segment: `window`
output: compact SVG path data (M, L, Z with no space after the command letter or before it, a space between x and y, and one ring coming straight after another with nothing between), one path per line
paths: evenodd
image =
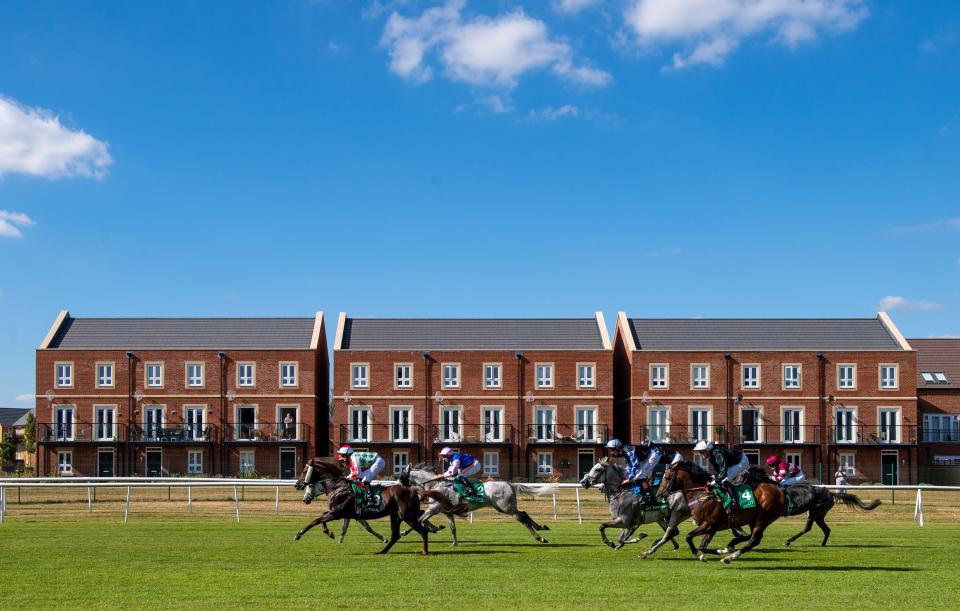
M239 472L242 474L255 474L255 451L251 450L241 450L239 453Z
M201 406L199 407L186 407L184 411L185 416L184 425L185 435L188 440L203 440L205 431L204 424L204 416L205 408Z
M898 384L897 365L893 364L880 366L880 389L894 389L898 388Z
M709 441L712 439L711 432L711 412L710 408L703 408L693 407L690 412L691 437L692 441Z
M553 408L545 407L540 407L535 409L534 419L535 423L535 439L538 441L554 441L555 417L555 412Z
M73 407L56 407L54 416L55 418L55 429L54 433L56 441L72 441L74 438L74 411Z
M801 367L798 365L784 365L783 370L783 389L797 389L801 388Z
M537 472L538 476L548 476L553 474L553 456L552 452L537 452Z
M112 388L114 385L114 363L97 363L97 387L104 388Z
M407 407L399 407L391 409L391 431L393 441L406 442L412 441L411 430L411 409Z
M648 432L647 436L650 441L657 443L662 443L668 441L669 425L669 408L662 407L648 408Z
M854 453L840 453L840 467L843 471L845 475L853 477L856 476L855 455Z
M755 364L751 365L742 365L742 388L747 389L755 389L760 388L760 381L759 376L760 366Z
M395 388L413 388L412 377L412 364L395 364Z
M536 366L536 384L537 388L552 388L554 384L553 373L553 364L538 363Z
M238 363L237 368L237 387L251 387L255 385L255 365L252 363Z
M95 428L95 436L97 440L113 440L115 436L115 409L112 407L95 407L95 417L96 421Z
M460 364L442 364L442 382L443 388L460 388Z
M144 428L145 438L151 440L155 440L159 439L163 425L163 407L153 406L144 408Z
M953 442L960 441L960 422L957 415L953 414L924 414L923 419L923 440L935 442L942 441Z
M782 414L782 441L785 443L803 443L803 420L804 422L803 410L799 408L784 408Z
M846 408L840 408L835 411L836 425L836 433L835 438L837 443L852 443L856 441L856 432L855 428L856 422L856 415L855 410Z
M743 454L747 456L750 465L759 465L759 450L743 450Z
M838 388L843 389L856 389L856 366L852 364L840 364L838 367Z
M483 474L486 476L499 476L499 453L495 452L484 452L483 457Z
M591 363L582 363L577 365L577 374L578 372L577 382L578 388L595 388L596 384L595 379L595 365Z
M709 388L709 364L695 364L691 366L691 381L692 379L691 387L695 389L704 389Z
M72 371L73 367L72 363L57 363L55 366L55 385L58 387L73 387Z
M398 451L393 453L393 472L395 476L399 476L405 468L409 466L409 453L406 451Z
M761 413L759 409L755 408L741 408L741 419L740 432L741 434L740 443L759 443L761 440Z
M652 364L650 367L650 389L664 389L668 388L668 366L664 364Z
M351 441L370 441L371 437L370 433L371 419L370 409L365 407L359 407L357 408L351 408L349 420L350 436Z
M162 363L147 363L145 368L146 386L152 388L163 387L163 367Z
M934 372L933 375L937 382L938 383L946 384L949 383L948 379L945 374L946 373L940 372Z
M188 457L187 472L190 474L199 474L203 473L203 455L202 451L188 451Z
M899 425L900 415L900 408L879 408L879 430L878 441L882 443L898 443L900 438L899 435L900 429Z
M280 363L280 387L296 387L298 384L298 368L297 363L289 362Z
M283 406L277 405L277 424L276 428L277 436L284 440L298 440L302 438L299 421L299 405L293 405ZM294 464L297 458L293 457Z
M576 407L576 423L574 439L580 442L593 442L598 441L596 417L596 408L592 407Z
M187 377L187 387L202 387L204 384L204 365L201 363L189 363L186 365Z
M802 469L802 461L801 463L802 455L799 453L785 453L785 459L788 464L795 466Z
M708 470L711 468L709 464L709 459L703 457L696 451L693 455L693 461L695 464L703 469Z
M936 381L932 373L926 372L922 372L921 375L925 383L936 383Z
M57 456L57 472L60 473L72 474L72 451L58 451Z
M238 405L235 409L237 424L235 431L236 439L241 440L256 440L259 436L259 432L257 424L257 406L253 405Z
M484 387L489 389L502 388L502 380L501 376L502 368L501 364L497 363L484 364Z
M483 442L498 442L503 441L502 414L502 408L498 407L483 407L482 412Z
M461 427L462 421L460 407L447 407L440 410L440 441L445 442L458 442L463 440Z
M355 363L351 365L351 388L369 388L369 379L368 375L369 369L369 365L365 363Z

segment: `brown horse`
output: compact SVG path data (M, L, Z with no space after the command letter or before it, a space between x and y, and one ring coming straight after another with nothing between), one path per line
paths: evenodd
M686 539L693 555L706 562L706 553L718 554L722 552L706 548L710 541L718 531L747 526L751 528L750 534L735 538L727 547L746 541L746 546L721 559L727 565L761 542L765 529L778 518L786 514L787 504L784 494L777 485L763 483L755 487L756 507L751 509L735 509L728 514L717 497L706 489L710 476L705 470L691 462L682 462L668 468L664 474L657 494L663 496L676 491L682 491L692 511L692 516L697 527L687 534ZM703 535L699 551L694 546L693 537Z
M428 529L419 523L420 509L420 498L415 490L407 486L395 485L385 487L381 492L382 506L378 511L358 511L351 483L345 478L343 467L316 458L309 460L295 486L297 490L306 490L303 501L308 505L317 494L326 493L328 497L328 510L323 514L309 523L295 535L294 540L298 540L309 530L318 524L322 525L323 532L333 540L334 534L327 528L327 522L344 519L375 519L389 516L391 523L391 535L385 546L378 554L386 554L400 538L400 523L404 521L420 534L423 542L421 554L426 555L428 551Z

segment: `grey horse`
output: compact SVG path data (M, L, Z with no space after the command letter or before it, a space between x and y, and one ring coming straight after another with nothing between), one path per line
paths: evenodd
M678 524L691 516L691 512L682 493L673 493L668 498L667 506L662 509L644 511L641 506L640 498L629 489L623 488L622 483L625 478L623 471L616 465L603 458L584 476L580 483L586 488L595 487L600 488L608 495L609 509L612 519L601 524L600 531L603 542L615 550L621 549L624 545L636 543L646 537L646 533L641 533L637 538L629 539L639 526L650 523L658 523L664 531L664 535L648 550L639 556L644 558L652 554L667 541L671 542L675 550L680 548L673 536L679 534ZM614 527L621 528L616 544L608 539L605 530Z
M429 498L430 503L419 520L424 525L432 516L443 513L448 519L454 546L459 545L454 515L463 515L485 507L491 507L502 513L509 515L525 526L536 540L541 543L549 542L537 532L550 529L547 525L538 524L525 512L518 509L517 492L522 492L536 497L554 492L560 487L554 484L546 484L537 487L497 480L484 482L485 503L462 503L459 495L448 481L440 481L436 472L420 468L402 473L399 480L402 485L423 487L425 493L422 498Z

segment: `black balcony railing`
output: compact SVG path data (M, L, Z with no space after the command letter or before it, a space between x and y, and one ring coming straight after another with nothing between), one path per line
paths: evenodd
M922 432L922 441L927 442L960 442L960 430L955 427L951 428L924 428Z
M214 426L206 424L198 424L194 425L188 424L166 425L162 426L147 424L143 425L134 424L129 426L128 441L135 443L202 443L212 441L214 434Z
M45 443L81 443L96 442L107 443L123 441L127 439L125 426L112 423L93 423L74 421L55 423L36 423L36 437L38 442Z
M831 427L830 445L915 445L917 441L918 426L914 425L869 425L852 424L848 425L835 425Z
M641 435L641 441L648 439L651 443L665 445L693 445L702 440L713 441L721 443L725 442L725 427L718 425L707 426L703 425L696 426L692 425L686 427L651 425L642 428Z
M228 422L224 429L224 441L228 443L235 442L258 443L269 443L306 441L309 437L309 428L305 423L297 422L288 423L262 422L255 423L243 422Z
M785 445L818 444L822 443L820 425L766 424L758 424L756 425L740 425L735 428L731 441L733 445Z
M466 423L456 424L449 423L432 426L432 439L435 444L459 444L473 445L494 444L510 445L514 443L514 427L510 425L498 424L470 424Z
M542 424L530 424L526 426L526 435L527 443L534 444L540 443L585 445L606 443L609 438L607 424L572 424L556 423Z
M366 424L359 423L339 425L340 444L381 444L404 445L419 445L423 443L423 426L406 423L384 424Z

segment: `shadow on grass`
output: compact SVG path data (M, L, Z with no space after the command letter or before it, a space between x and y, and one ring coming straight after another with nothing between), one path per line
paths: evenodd
M782 571L852 571L875 572L915 572L921 569L905 567L882 567L860 566L845 565L843 566L826 566L804 567L780 566L760 566L756 567L750 566L745 566L743 570Z
M827 549L832 548L848 548L852 549L865 548L902 548L906 549L910 548L919 549L928 549L924 546L904 545L871 544L848 544L836 545L828 543L826 547ZM808 546L811 547L822 547L818 545L816 546Z
M551 548L578 548L599 547L599 546L587 544L561 543L557 543L551 542L546 544L533 542L529 543L519 543L473 542L460 539L459 543L461 547L501 547L505 548L526 547L533 547L546 549ZM443 545L445 542L439 541L435 544Z
M513 554L519 554L520 552L508 550L476 550L452 548L449 548L445 550L436 550L430 551L431 555L490 555Z

